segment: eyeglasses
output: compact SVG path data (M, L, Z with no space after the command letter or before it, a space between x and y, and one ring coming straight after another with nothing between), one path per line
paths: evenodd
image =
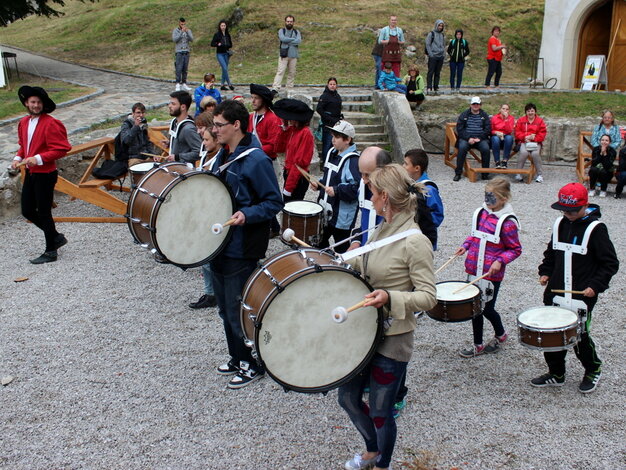
M223 127L231 124L233 123L227 122L223 123L215 122L213 123L213 127L217 127L219 129L223 128Z

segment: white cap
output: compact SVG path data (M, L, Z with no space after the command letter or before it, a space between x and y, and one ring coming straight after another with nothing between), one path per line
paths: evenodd
M339 120L334 126L335 127L325 126L335 132L340 133L349 137L353 139L356 135L356 132L354 126L348 122L343 120Z
M470 104L481 104L481 98L479 96L475 96L471 98Z

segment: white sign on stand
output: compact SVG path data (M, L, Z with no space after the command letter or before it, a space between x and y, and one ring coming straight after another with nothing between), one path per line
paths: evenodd
M4 66L4 61L2 58L0 68L0 88L5 87L6 85L5 73ZM0 50L0 58L1 56L1 48Z
M607 85L606 55L590 55L587 56L583 72L581 84L581 90L586 91L590 91L597 90L599 85Z

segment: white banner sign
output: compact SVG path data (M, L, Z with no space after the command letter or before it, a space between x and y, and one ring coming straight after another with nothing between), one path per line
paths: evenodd
M0 66L0 88L5 87L6 85L5 73L4 66L4 60L2 60L2 62ZM0 48L0 57L1 55L2 50Z

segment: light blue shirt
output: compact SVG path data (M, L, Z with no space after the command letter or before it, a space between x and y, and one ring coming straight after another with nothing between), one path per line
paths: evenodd
M403 31L400 27L393 28L393 29L387 26L380 30L378 41L379 45L383 41L389 40L390 36L397 36L399 42L405 42Z

